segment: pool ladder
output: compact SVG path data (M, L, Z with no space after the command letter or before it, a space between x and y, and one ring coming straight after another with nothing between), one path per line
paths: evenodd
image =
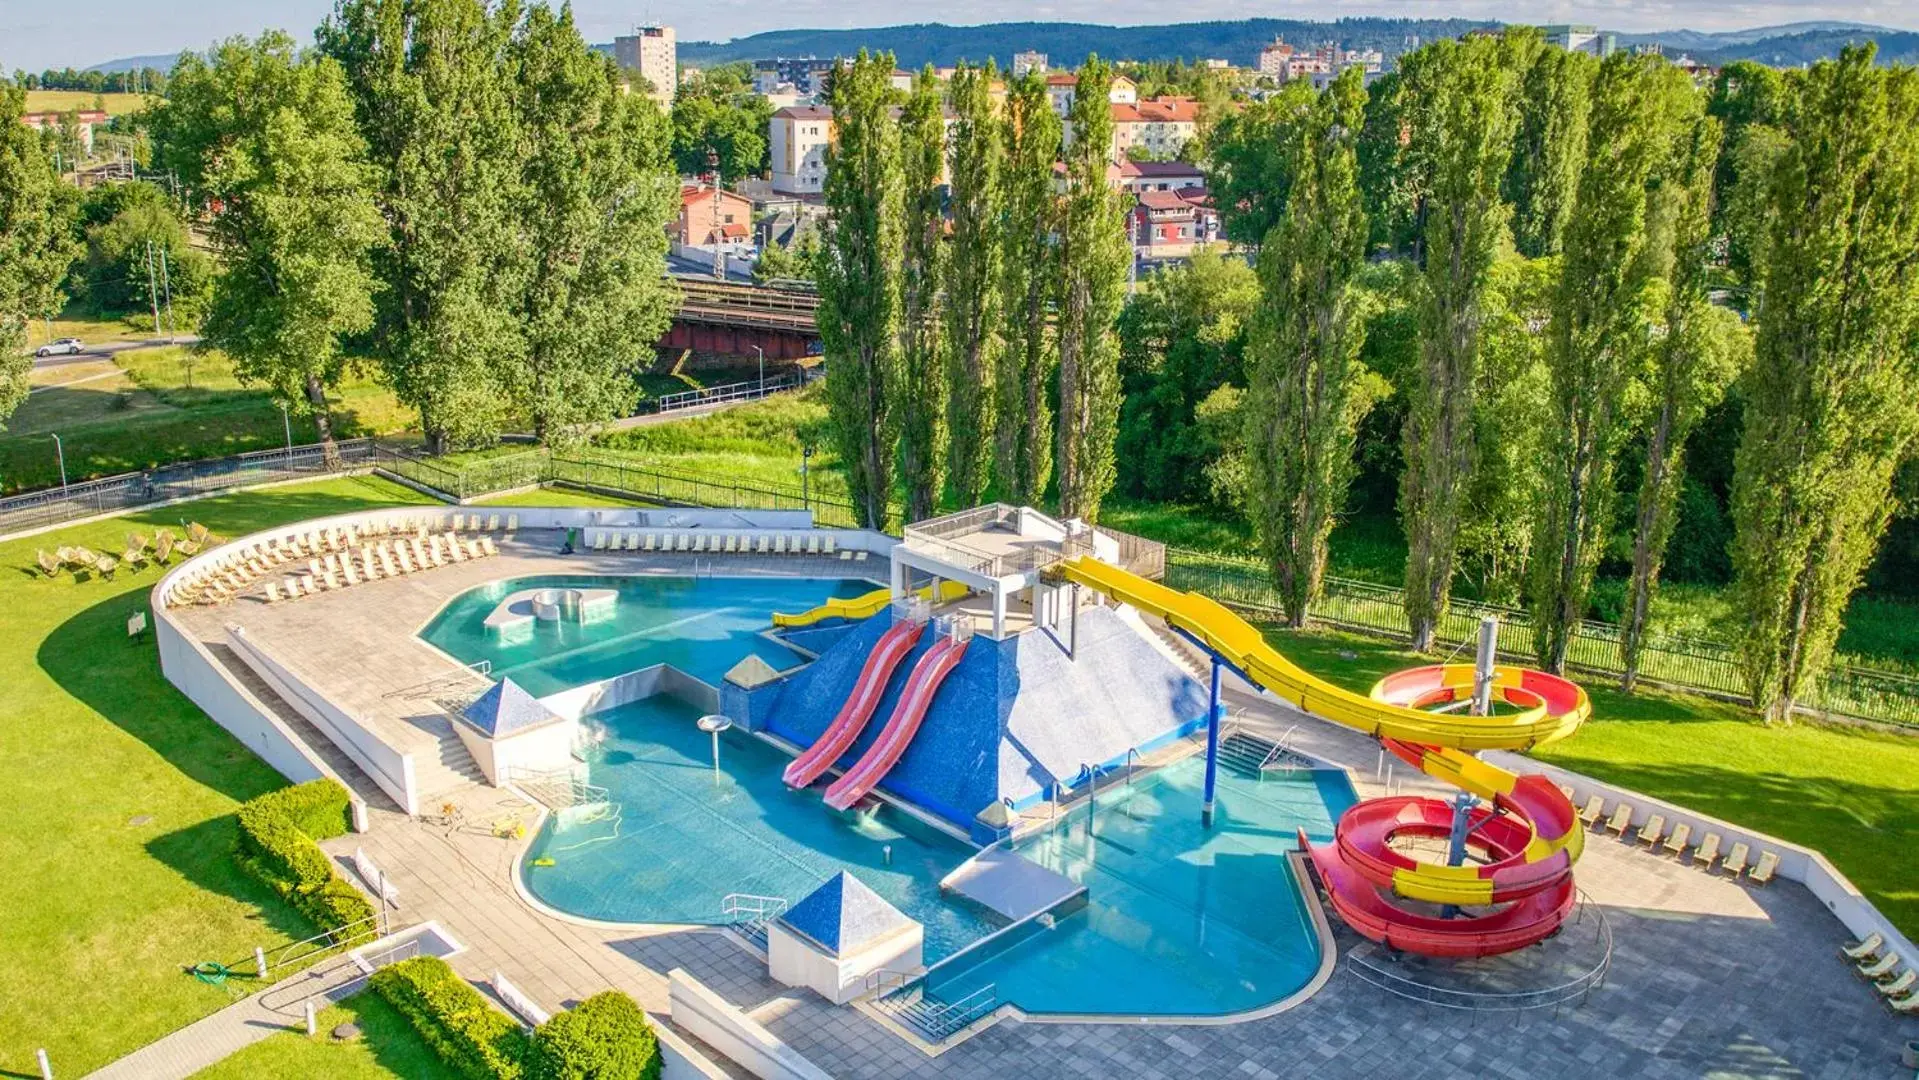
M767 924L785 911L789 903L782 897L743 893L732 893L722 898L721 915L733 929L762 949L767 948Z

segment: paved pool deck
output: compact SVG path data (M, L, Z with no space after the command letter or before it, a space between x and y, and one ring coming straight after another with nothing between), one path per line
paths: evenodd
M1370 985L1355 973L1351 955L1363 943L1333 920L1340 959L1324 989L1287 1013L1242 1023L1183 1026L998 1022L933 1058L863 1013L771 982L761 961L723 933L707 929L591 926L545 913L518 892L512 872L525 841L495 836L493 823L538 813L510 793L474 787L462 805L466 824L436 827L382 810L369 834L328 842L336 856L364 846L401 889L402 918L439 920L468 950L451 962L482 985L498 970L548 1008L564 1006L610 986L625 990L658 1015L668 1014L666 971L685 968L841 1080L926 1076L991 1079L1012 1076L1165 1078L1220 1077L1546 1077L1562 1080L1686 1077L1911 1077L1897 1064L1900 1042L1919 1037L1919 1023L1891 1016L1837 955L1844 928L1795 882L1755 888L1692 869L1607 836L1593 835L1578 869L1579 885L1610 925L1616 946L1607 979L1575 1007L1516 1014L1463 1013L1407 1000ZM1362 798L1384 793L1373 773L1378 749L1365 737L1248 693L1232 693L1228 701L1246 726L1274 736L1293 728L1292 744L1352 769ZM1397 790L1442 790L1399 770Z

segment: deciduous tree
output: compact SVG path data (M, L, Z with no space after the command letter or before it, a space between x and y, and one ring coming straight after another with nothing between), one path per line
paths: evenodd
M1783 720L1829 662L1847 600L1857 587L1893 507L1891 479L1919 431L1919 204L1919 71L1875 67L1870 45L1817 64L1795 80L1781 127L1788 141L1770 186L1771 225L1758 302L1758 328L1733 494L1735 586L1742 654L1752 699L1771 718Z
M836 139L828 150L824 200L829 212L814 271L820 294L818 318L825 358L831 427L839 456L847 467L851 499L864 526L883 529L889 520L898 422L894 382L898 377L903 227L900 127L890 114L892 54L862 54L832 73L828 94L834 113Z
M1508 199L1514 206L1513 228L1515 247L1528 258L1558 254L1573 209L1578 181L1586 153L1590 89L1598 65L1589 54L1553 47L1541 49L1525 74L1518 99L1520 113L1517 143L1507 178Z
M944 487L948 450L947 423L948 385L939 294L943 274L944 196L943 182L947 145L940 86L930 65L918 77L900 118L904 221L901 272L900 365L898 413L900 417L900 461L908 521L924 520L933 514Z
M60 287L79 250L71 229L75 202L54 175L52 163L44 155L38 134L23 124L25 92L0 82L0 423L27 397L32 359L22 353L29 321L50 315L64 302Z
M995 379L999 418L996 434L995 475L1001 498L1015 503L1036 504L1042 499L1053 468L1053 413L1050 389L1057 365L1058 347L1051 320L1054 251L1059 215L1053 167L1061 148L1061 121L1050 107L1044 75L1031 71L1012 85L1006 105L1005 215L1002 233L1000 294L1004 314Z
M1355 466L1353 454L1357 426L1384 387L1357 359L1364 340L1364 295L1354 281L1364 262L1368 228L1359 193L1355 142L1363 121L1365 93L1358 69L1348 69L1314 100L1281 151L1291 159L1292 186L1283 216L1262 245L1259 258L1260 303L1247 356L1246 441L1252 517L1290 626L1303 627L1322 587L1329 535L1343 510Z

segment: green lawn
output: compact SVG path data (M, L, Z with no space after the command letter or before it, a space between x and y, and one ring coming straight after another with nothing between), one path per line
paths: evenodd
M26 112L51 111L93 110L97 100L110 116L135 112L145 107L149 100L148 95L129 93L97 93L90 91L46 90L32 90L26 92Z
M318 1015L318 1035L309 1037L302 1031L280 1032L196 1074L192 1080L259 1080L263 1078L323 1077L329 1080L381 1080L398 1077L407 1080L455 1080L460 1074L442 1061L403 1017L375 993L362 992ZM337 1026L348 1021L361 1028L361 1036L339 1043L328 1035Z
M564 487L551 487L537 490L517 492L512 494L473 500L471 505L533 507L639 507L656 505L648 502Z
M1911 838L1919 835L1919 738L1816 725L1768 726L1734 705L1651 691L1627 696L1601 683L1586 683L1595 716L1575 736L1537 752L1543 760L1823 851L1905 933L1919 936L1919 878L1914 877ZM1348 688L1363 691L1388 671L1433 661L1374 639L1338 633L1270 630L1268 640L1302 667Z
M253 949L307 936L309 927L232 861L233 813L238 803L285 781L163 680L151 637L131 644L124 633L127 615L143 608L160 572L121 573L113 580L43 579L33 569L35 548L77 543L117 552L128 531L197 520L230 537L282 522L375 505L425 501L406 489L373 479L344 478L196 502L0 544L0 789L8 793L0 822L0 908L6 918L0 945L0 1070L34 1075L34 1049L46 1046L59 1076L78 1076L228 1003L230 991L203 986L180 970L200 960L239 961Z

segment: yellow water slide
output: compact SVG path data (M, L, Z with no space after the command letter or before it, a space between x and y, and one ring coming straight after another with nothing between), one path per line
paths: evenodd
M773 613L772 619L774 626L793 627L812 625L829 618L862 619L877 614L888 605L891 595L889 588L881 588L872 592L851 598L834 598L815 608L797 614ZM963 598L969 591L967 586L959 582L943 581L938 583L938 598L934 598L934 586L926 586L917 591L916 596L936 603L942 603Z

